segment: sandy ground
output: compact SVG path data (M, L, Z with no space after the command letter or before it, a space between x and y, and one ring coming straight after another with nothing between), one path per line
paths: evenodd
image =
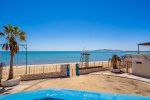
M33 90L37 89L53 87L62 88L67 88L83 90L97 91L102 92L108 92L119 93L132 94L136 94L150 96L150 84L148 83L143 82L131 79L124 78L111 76L97 75L80 75L82 76L68 78L50 79L44 80L41 82L39 82L39 83L27 88L26 90Z

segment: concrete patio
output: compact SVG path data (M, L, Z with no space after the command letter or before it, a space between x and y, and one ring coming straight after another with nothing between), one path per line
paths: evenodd
M150 83L150 79L141 77L140 76L136 76L129 73L116 74L109 71L99 71L101 72L89 73L92 75L104 75L113 76L127 78L132 79L144 82L149 83Z

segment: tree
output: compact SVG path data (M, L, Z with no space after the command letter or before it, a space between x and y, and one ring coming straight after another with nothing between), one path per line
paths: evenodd
M14 56L19 50L19 42L21 42L25 41L26 36L25 32L22 31L18 28L20 27L14 26L13 26L9 24L10 25L3 26L3 32L0 32L0 37L4 37L5 39L5 41L2 46L2 49L8 51L9 49L10 53L10 66L8 80L11 79L13 79L13 64Z

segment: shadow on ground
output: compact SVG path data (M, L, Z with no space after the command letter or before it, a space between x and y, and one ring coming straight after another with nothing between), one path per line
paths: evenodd
M13 89L14 88L7 88L7 89L3 87L0 89L0 94L8 94L10 93L6 93L9 91Z

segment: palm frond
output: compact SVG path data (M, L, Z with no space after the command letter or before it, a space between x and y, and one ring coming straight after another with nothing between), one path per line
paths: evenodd
M16 26L13 27L14 31L14 35L17 36L19 35L19 28Z
M8 34L10 31L7 26L3 26L3 29L6 34Z
M26 35L26 33L20 30L18 26L13 26L9 24L4 26L3 25L3 29L4 33L0 33L0 36L5 35L7 36L5 37L7 41L5 44L4 43L2 49L8 50L9 49L14 55L18 50L19 52L19 48L18 41L19 43L18 39L21 41L25 41Z
M1 32L0 31L0 36L4 36L5 34Z
M7 25L8 29L13 30L13 26L10 24Z
M14 26L14 30L17 31L19 30L19 27L18 26Z
M20 32L19 37L20 41L25 41L26 36L25 38L25 32Z
M4 43L2 46L3 51L4 50L8 50L9 48L9 47L8 43Z

